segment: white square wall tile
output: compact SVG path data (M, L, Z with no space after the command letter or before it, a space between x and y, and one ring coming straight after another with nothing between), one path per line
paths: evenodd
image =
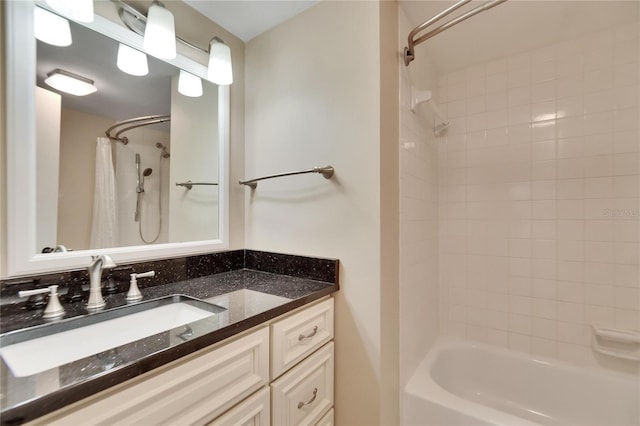
M558 332L557 327L557 322L554 320L543 318L532 318L532 336L545 339L556 340Z
M590 325L640 325L640 265L640 82L638 53L630 50L640 47L640 26L636 25L608 30L449 74L443 87L454 95L445 107L454 124L449 143L439 147L438 172L439 194L431 194L441 205L434 210L441 215L439 238L442 303L455 304L455 310L443 313L443 331L494 344L578 362L596 364L590 346ZM407 184L403 195L422 201L421 183L431 177L420 170L426 165L422 162L412 165L415 184ZM428 131L408 122L411 134ZM414 248L428 252L417 239ZM413 203L412 211L427 208ZM423 149L419 154L421 159L430 155Z
M506 90L500 90L493 92L488 92L484 97L485 101L485 105L486 111L491 111L503 109L507 108L508 104L508 96Z
M513 333L509 333L509 349L522 352L529 353L531 352L531 336L529 335Z
M553 358L557 358L557 342L554 340L547 339L535 337L532 337L531 344L531 352L534 354Z

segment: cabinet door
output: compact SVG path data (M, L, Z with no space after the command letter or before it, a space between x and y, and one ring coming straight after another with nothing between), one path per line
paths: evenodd
M110 390L55 413L36 420L34 424L58 425L131 424L151 425L204 424L212 420L269 382L268 370L269 338L268 328L263 328L215 349L205 349L196 353L186 361L178 362L133 380L130 385Z
M315 425L333 405L334 365L334 343L330 342L300 363L277 380L272 383L272 423L279 426L298 425Z
M228 411L224 414L213 421L207 426L270 426L270 391L269 387L265 387Z
M274 323L271 327L271 340L272 344L271 355L272 362L271 377L274 380L314 351L329 341L333 338L333 299L331 298L325 301Z

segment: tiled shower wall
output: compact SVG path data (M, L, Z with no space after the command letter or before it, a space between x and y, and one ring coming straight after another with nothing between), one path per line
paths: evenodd
M639 170L639 33L637 23L593 34L441 76L439 91L452 124L447 137L439 143L441 332L583 364L607 363L591 351L591 325L638 329L640 325L639 237L640 233Z

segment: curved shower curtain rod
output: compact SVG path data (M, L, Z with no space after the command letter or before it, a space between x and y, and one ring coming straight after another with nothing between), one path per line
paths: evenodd
M407 67L415 58L415 46L421 43L455 25L479 13L490 9L508 0L490 0L475 8L452 19L421 36L416 38L417 35L439 20L473 0L461 0L450 7L414 28L410 33L408 37L408 45L404 50L404 62Z
M126 136L120 137L121 134L129 130L153 124L157 124L169 121L171 120L171 114L165 114L163 115L155 115L138 117L125 120L118 122L110 127L105 132L106 136L112 141L124 143L124 145L128 144L128 139ZM113 136L111 132L115 130L117 130Z

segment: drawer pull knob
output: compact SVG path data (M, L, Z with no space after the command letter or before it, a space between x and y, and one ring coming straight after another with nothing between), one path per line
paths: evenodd
M314 402L317 396L318 389L316 388L314 388L312 398L307 402L299 402L298 407L298 409L300 409L307 405L308 405Z
M308 339L313 337L317 334L318 330L318 326L314 326L313 330L309 333L305 335L306 334L300 334L298 338L299 341L304 341L302 340Z

